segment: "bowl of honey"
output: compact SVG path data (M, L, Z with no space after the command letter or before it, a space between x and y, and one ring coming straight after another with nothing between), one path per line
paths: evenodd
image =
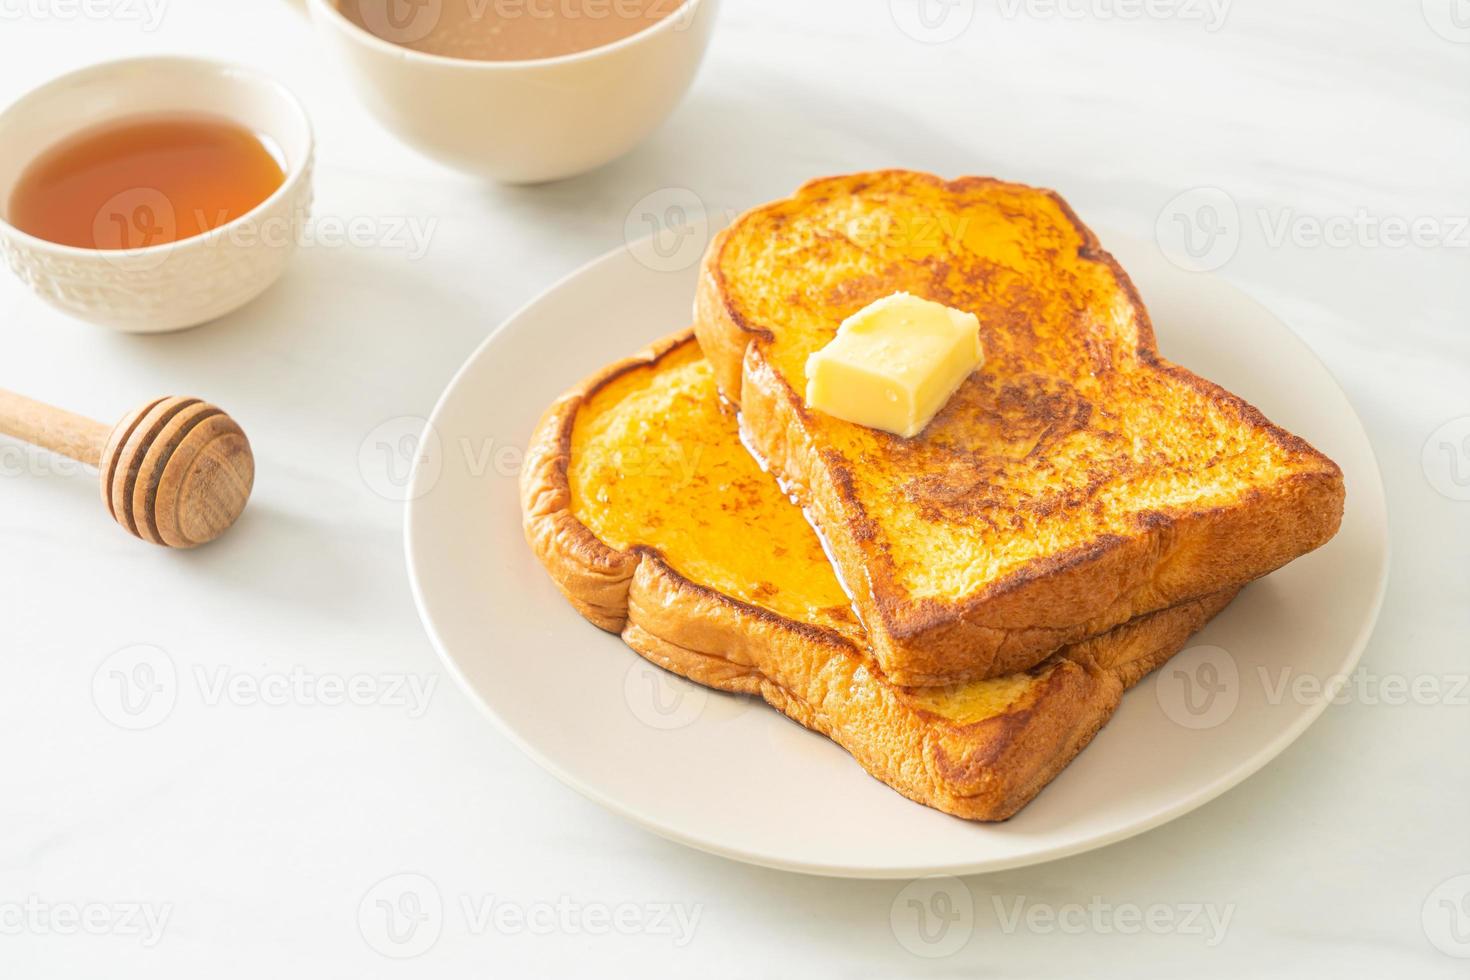
M304 108L281 84L253 70L203 59L155 56L100 64L50 81L0 112L0 249L13 271L49 303L81 319L129 332L162 332L195 326L232 312L263 292L280 277L300 240L311 202L312 131Z

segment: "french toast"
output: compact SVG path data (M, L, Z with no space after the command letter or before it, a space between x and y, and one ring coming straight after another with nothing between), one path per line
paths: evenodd
M790 198L748 211L712 240L703 263L695 306L695 330L722 394L739 408L744 441L809 513L868 633L874 655L891 682L917 687L998 676L1029 668L1059 648L1151 612L1254 580L1328 541L1337 531L1344 506L1343 475L1332 461L1239 398L1161 357L1145 307L1124 271L1056 193L985 178L950 180L908 171L883 171L813 181ZM984 362L921 433L911 440L829 417L804 404L806 358L829 342L843 320L877 299L902 291L979 316Z
M711 367L687 330L603 370L553 403L532 438L521 479L526 538L556 584L581 614L655 664L712 688L759 696L797 722L838 742L869 773L915 801L972 820L1004 820L1025 805L1085 746L1116 709L1123 691L1178 650L1189 636L1233 598L1231 590L1144 616L1096 638L1067 647L1028 671L985 681L908 691L888 682L865 655L867 641L816 535L781 490L742 447L734 414L718 397Z

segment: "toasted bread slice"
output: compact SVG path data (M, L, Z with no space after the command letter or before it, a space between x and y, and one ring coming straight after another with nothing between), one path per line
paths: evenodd
M713 240L705 258L696 303L696 332L723 394L741 409L744 438L809 512L870 636L874 654L889 678L908 686L996 676L1030 667L1058 648L1146 613L1250 581L1327 542L1340 526L1345 488L1337 465L1242 400L1160 357L1146 310L1124 272L1056 193L977 177L948 182L919 172L887 171L814 181L790 198L747 212ZM840 322L872 301L901 290L979 315L986 360L921 434L909 440L826 416L804 405L806 358L831 340Z
M1081 750L1115 710L1123 691L1181 647L1187 637L1230 600L1228 592L1141 618L1100 637L1067 648L1034 669L1007 677L944 688L906 690L886 682L864 654L866 641L815 535L775 482L740 446L735 418L717 397L711 369L687 331L605 370L556 401L533 437L522 480L525 531L535 552L576 609L649 660L697 682L722 690L757 695L798 722L835 740L870 773L912 799L963 818L1004 820L1028 802Z

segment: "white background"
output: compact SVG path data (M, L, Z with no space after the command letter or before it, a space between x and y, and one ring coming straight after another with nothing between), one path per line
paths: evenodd
M51 312L10 277L0 278L0 384L109 420L157 393L198 393L228 408L253 436L260 474L250 511L227 539L191 555L142 546L108 522L90 472L61 471L0 441L4 684L0 684L0 974L7 976L843 976L948 975L1463 976L1466 964L1435 947L1470 949L1470 868L1470 709L1464 704L1469 603L1470 408L1470 25L1463 0L1243 0L1219 6L1098 0L956 2L944 44L910 37L886 0L728 0L701 78L668 125L630 156L590 176L539 189L489 187L425 163L375 126L322 56L307 25L283 3L165 0L155 25L129 0L100 4L109 17L78 16L67 0L0 0L0 100L94 60L173 51L236 59L273 72L305 100L319 134L318 222L357 222L361 244L307 247L279 286L243 312L190 333L146 339L111 334ZM820 174L887 165L1004 176L1058 188L1088 220L1145 236L1200 212L1196 187L1221 188L1239 212L1220 271L1289 321L1340 378L1372 435L1389 495L1394 551L1388 601L1362 667L1371 678L1427 679L1434 703L1390 704L1369 692L1332 709L1284 756L1225 797L1166 827L1084 857L947 885L974 908L933 948L890 919L909 897L902 882L825 881L741 866L660 840L607 814L540 772L451 685L419 627L405 579L391 474L363 442L429 410L455 368L497 322L556 279L692 197L718 220ZM325 705L297 693L278 705L213 692L218 680L290 675L435 684L423 713L392 703ZM92 686L137 643L164 650L178 680L171 711L144 731L116 726L116 705ZM421 883L444 903L418 934L419 958L389 960L376 900ZM1230 919L1222 938L1203 925L1126 935L1127 916L1072 905L1161 907L1177 927L1195 905ZM120 921L65 935L65 908L120 915L130 902L169 916L159 938ZM486 899L541 918L536 931L474 921ZM651 929L591 935L582 916L622 908ZM656 927L658 905L699 916L690 938ZM1429 242L1393 245L1393 223L1418 219ZM422 250L396 232L405 217L431 232ZM26 902L62 911L61 927L23 914ZM1347 229L1346 239L1315 243L1314 228ZM1006 930L1013 909L1039 909Z

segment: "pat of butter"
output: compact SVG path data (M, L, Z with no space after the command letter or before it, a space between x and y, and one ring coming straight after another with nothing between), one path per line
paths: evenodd
M977 316L901 292L876 301L843 322L831 343L810 355L806 365L808 406L844 420L911 438L921 432L972 372L984 362Z

